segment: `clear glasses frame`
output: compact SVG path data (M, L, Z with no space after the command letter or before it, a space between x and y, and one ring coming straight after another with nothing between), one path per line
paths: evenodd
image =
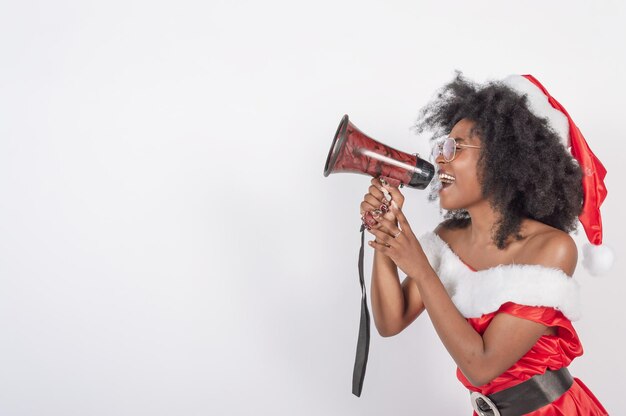
M457 143L455 138L450 137L446 137L438 140L433 147L431 155L432 161L435 162L437 158L441 155L446 163L452 162L455 158L457 153L456 150L466 148L482 148L479 146L465 144L461 144Z

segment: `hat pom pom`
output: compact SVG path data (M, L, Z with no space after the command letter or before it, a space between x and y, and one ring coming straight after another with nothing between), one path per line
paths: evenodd
M598 276L605 274L611 269L614 259L614 254L612 250L605 245L594 245L586 243L583 248L583 267L588 270L591 275Z

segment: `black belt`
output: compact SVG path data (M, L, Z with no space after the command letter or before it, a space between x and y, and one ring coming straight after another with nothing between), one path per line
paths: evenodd
M471 393L471 398L474 409L479 416L520 416L537 410L561 397L572 385L574 380L566 367L553 371L548 369L544 374L536 375L521 383L507 389L486 396L476 392Z

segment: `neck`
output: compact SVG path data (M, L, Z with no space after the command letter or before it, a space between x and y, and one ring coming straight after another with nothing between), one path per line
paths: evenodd
M495 246L494 242L492 240L492 235L494 226L498 220L499 215L490 205L488 201L484 200L478 204L468 208L467 210L471 218L471 223L469 227L469 243L476 246L485 248Z

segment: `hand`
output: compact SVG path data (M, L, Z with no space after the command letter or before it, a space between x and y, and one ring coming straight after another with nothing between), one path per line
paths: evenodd
M417 277L424 266L430 265L428 260L401 209L392 205L391 211L398 220L398 226L394 222L382 217L378 219L378 223L367 231L376 236L375 241L369 241L368 244L376 250L391 258L397 266L409 277Z
M363 221L369 229L376 224L379 217L387 219L396 223L395 215L389 209L390 205L395 204L401 208L404 202L404 197L398 189L390 185L382 178L372 178L368 194L365 194L364 199L360 206L361 217Z

